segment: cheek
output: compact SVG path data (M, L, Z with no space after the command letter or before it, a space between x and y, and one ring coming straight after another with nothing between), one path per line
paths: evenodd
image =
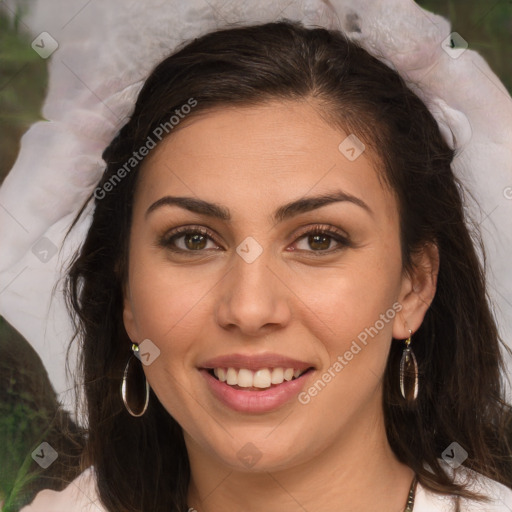
M322 344L321 350L324 354L324 372L336 362L337 366L330 372L339 378L332 378L333 386L318 402L318 406L337 407L340 392L349 401L358 399L362 402L368 401L380 385L380 377L384 373L391 342L394 319L402 307L397 302L401 281L401 257L397 248L372 245L361 250L348 253L342 265L328 272L323 269L307 279L295 279L298 296L307 297L307 307L302 311L303 319L309 318L307 327ZM332 379L328 374L324 374L325 379Z
M190 327L190 319L201 307L201 299L208 291L208 283L204 273L200 268L184 270L172 265L162 257L157 257L149 251L139 250L133 250L130 256L130 285L132 309L140 337L153 339L157 344L165 344L167 340L176 340L176 332Z
M307 298L307 303L325 328L325 332L343 339L353 337L366 328L374 325L379 318L392 306L398 296L401 280L400 258L388 252L387 256L383 258L380 251L370 249L353 253L345 259L343 264L330 270L323 269L314 273L308 271L306 275L294 277L295 287L300 297Z
M190 372L194 355L194 340L200 339L198 316L202 318L206 313L202 300L209 289L203 276L191 271L183 271L177 268L171 268L169 262L158 261L152 253L141 251L132 251L130 258L131 266L130 285L132 309L140 341L148 339L158 347L158 356L151 364L144 367L146 377L154 393L169 412L179 422L193 429L193 423L188 425L197 405L190 397L189 388Z

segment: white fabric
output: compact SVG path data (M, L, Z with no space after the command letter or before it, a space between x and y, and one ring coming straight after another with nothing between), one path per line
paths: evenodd
M23 507L20 512L107 512L100 502L95 488L94 473L93 469L89 468L70 484L65 490L58 492L48 490L40 491L30 506ZM477 480L470 488L489 497L492 502L483 504L470 500L461 500L461 512L512 512L512 490L479 474ZM451 496L443 496L430 492L418 484L413 512L455 512L455 498ZM469 472L461 466L460 473L456 478L457 482L465 481Z
M20 512L107 512L100 501L95 487L94 474L93 468L89 468L81 474L67 486L64 490L59 492L46 489L39 492L31 504L22 508Z
M449 22L424 10L409 0L308 0L291 2L287 0L165 0L89 2L82 0L34 0L23 23L34 36L47 31L60 45L51 57L49 86L43 109L44 121L36 122L23 137L19 157L0 190L0 312L37 350L61 399L72 409L72 399L64 392L71 386L65 375L65 351L71 335L71 326L59 290L52 296L52 288L62 273L62 266L83 239L91 217L82 221L61 254L43 264L31 250L43 235L60 249L66 228L82 203L98 182L104 167L101 154L131 111L138 91L151 69L180 43L231 23L245 24L272 21L284 17L303 21L306 26L320 25L344 30L371 52L396 67L429 106L448 141L460 151L453 167L475 194L483 212L479 215L476 205L468 203L467 208L481 221L490 264L489 275L491 296L498 305L497 316L501 335L510 344L512 339L512 268L508 262L512 250L512 199L507 199L504 192L512 183L512 100L497 77L478 54L469 49L455 59L455 51L441 45L451 31ZM7 0L4 4L14 10L15 0Z

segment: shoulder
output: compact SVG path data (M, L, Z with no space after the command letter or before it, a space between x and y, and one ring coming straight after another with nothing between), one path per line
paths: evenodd
M60 491L46 490L40 491L30 505L22 508L20 512L106 512L99 499L96 488L93 468L88 468L67 486L64 490Z
M474 500L460 499L460 512L512 512L512 489L471 470L461 466L455 471L443 462L443 464L452 475L457 483L466 484L468 489L488 497L490 501L484 502L479 502ZM455 512L455 508L456 500L454 496L446 496L431 492L418 484L415 501L414 512Z

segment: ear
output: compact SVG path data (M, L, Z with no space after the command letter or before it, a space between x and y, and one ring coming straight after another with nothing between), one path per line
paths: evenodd
M135 319L129 286L127 283L123 288L123 293L124 297L123 304L123 321L126 332L132 341L136 341L138 338L137 328Z
M413 255L413 269L409 272L404 273L398 302L402 305L402 309L396 317L393 326L393 337L396 339L405 339L409 337L409 328L413 333L418 330L422 323L425 315L434 298L436 291L440 260L438 247L435 243L431 242L424 245L421 250Z

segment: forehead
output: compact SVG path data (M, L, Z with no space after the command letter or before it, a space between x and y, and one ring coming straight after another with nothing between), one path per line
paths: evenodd
M351 134L329 124L320 116L318 109L309 101L276 101L251 106L218 108L202 112L180 122L179 126L150 153L142 166L137 196L144 203L156 200L166 192L200 196L204 199L226 204L238 197L256 200L260 208L300 197L339 189L362 198L389 218L395 218L396 205L390 191L382 185L378 173L385 172L376 163L378 159L366 149L355 159L347 158L346 147L351 145ZM358 153L361 148L353 147ZM347 155L354 157L355 152ZM252 203L246 202L248 208Z

